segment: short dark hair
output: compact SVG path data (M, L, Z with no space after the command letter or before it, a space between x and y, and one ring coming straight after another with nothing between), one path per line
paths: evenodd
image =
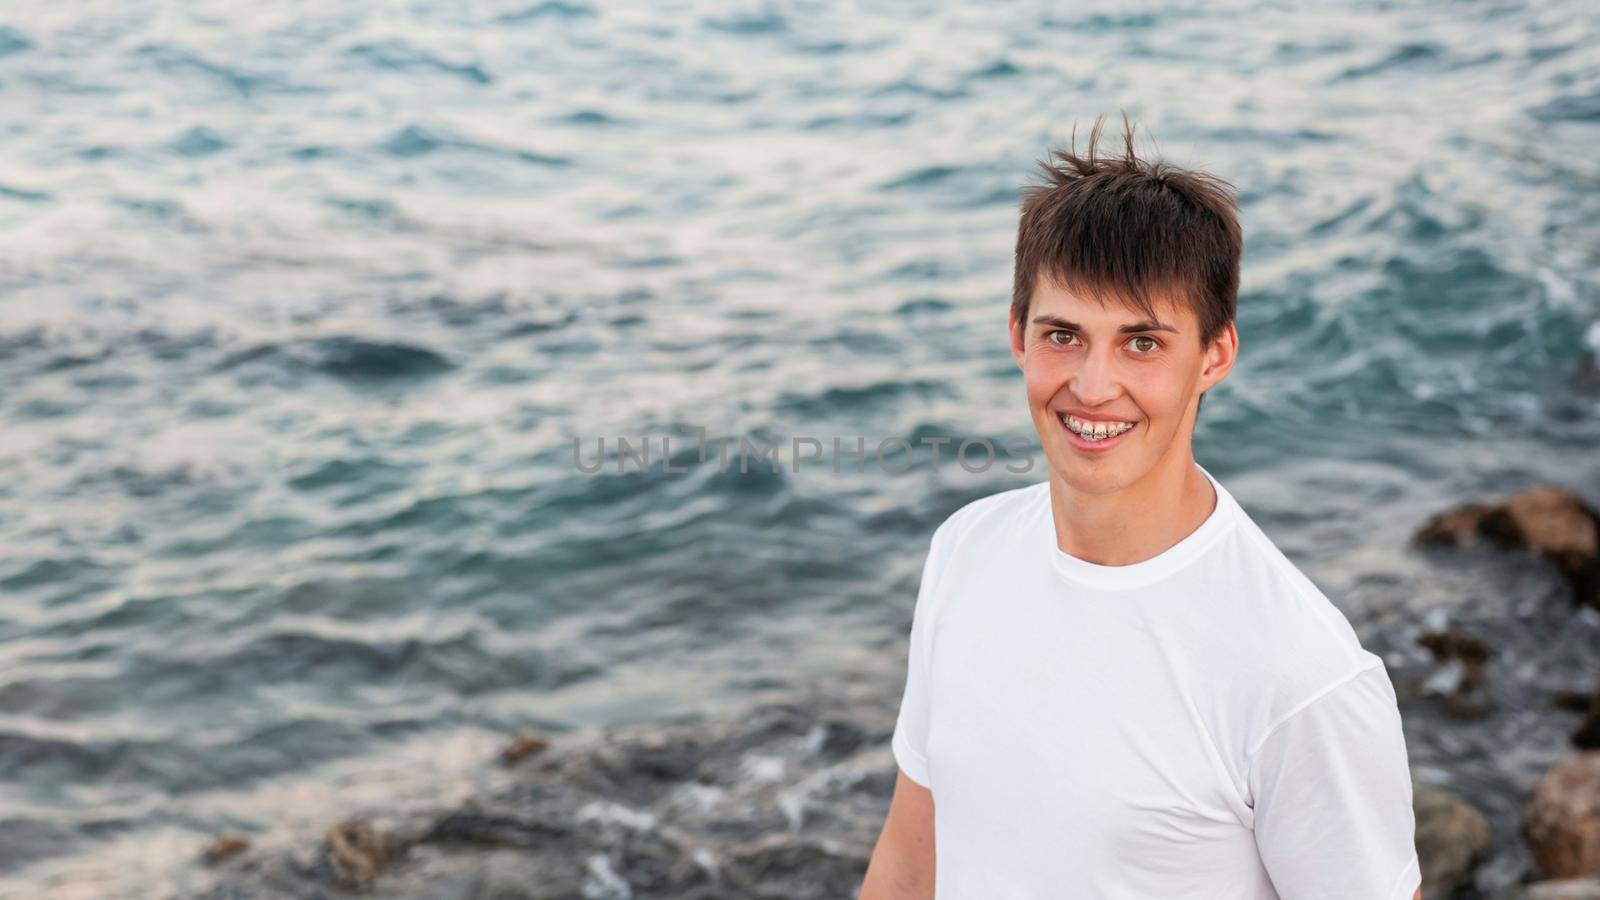
M1134 154L1134 127L1123 112L1125 153L1114 156L1098 155L1103 116L1096 118L1085 155L1076 153L1076 125L1068 149L1051 152L1056 162L1038 161L1047 181L1022 187L1011 312L1024 329L1036 283L1042 277L1086 297L1125 304L1154 319L1153 297L1188 306L1199 322L1201 348L1208 346L1235 317L1243 243L1234 188L1229 181L1205 172L1180 168L1162 160L1147 161Z

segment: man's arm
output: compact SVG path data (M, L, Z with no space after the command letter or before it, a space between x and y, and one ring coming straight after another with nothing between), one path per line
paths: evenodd
M1421 900L1422 894L1420 887L1414 892L1413 900Z
M902 771L898 771L897 779L887 818L871 857L858 900L931 900L934 896L935 862L934 803L931 791L911 779Z
M1254 813L1254 835L1263 864L1282 897L1369 896L1377 900L1414 899L1422 878L1416 845L1412 784L1397 700L1382 663L1354 674L1320 692L1278 722L1256 745L1247 779ZM1408 883L1414 887L1410 895L1400 893Z

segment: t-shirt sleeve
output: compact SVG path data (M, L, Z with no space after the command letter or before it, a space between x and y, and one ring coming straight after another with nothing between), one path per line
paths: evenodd
M943 567L950 525L948 520L935 531L923 566L918 595L913 612L906 680L892 741L893 754L900 768L912 780L931 790L931 777L927 753L927 742L931 711L930 678L934 586Z
M1415 841L1410 770L1394 688L1382 663L1365 669L1310 699L1269 730L1252 755L1249 782L1253 802L1255 839L1263 864L1282 900L1344 900L1359 897L1375 900L1409 900L1422 881Z

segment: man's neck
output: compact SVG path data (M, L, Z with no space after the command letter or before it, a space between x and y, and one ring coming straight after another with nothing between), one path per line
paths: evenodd
M1189 453L1183 456L1157 466L1138 481L1110 494L1091 494L1075 491L1053 472L1049 478L1052 512L1058 547L1067 554L1090 563L1108 566L1130 565L1153 558L1184 539L1206 521L1218 501L1215 489Z

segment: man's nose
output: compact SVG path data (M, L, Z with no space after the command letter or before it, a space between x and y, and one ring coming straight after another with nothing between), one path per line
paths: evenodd
M1071 386L1075 395L1084 406L1093 407L1114 399L1119 394L1114 363L1106 352L1091 352L1075 374Z

